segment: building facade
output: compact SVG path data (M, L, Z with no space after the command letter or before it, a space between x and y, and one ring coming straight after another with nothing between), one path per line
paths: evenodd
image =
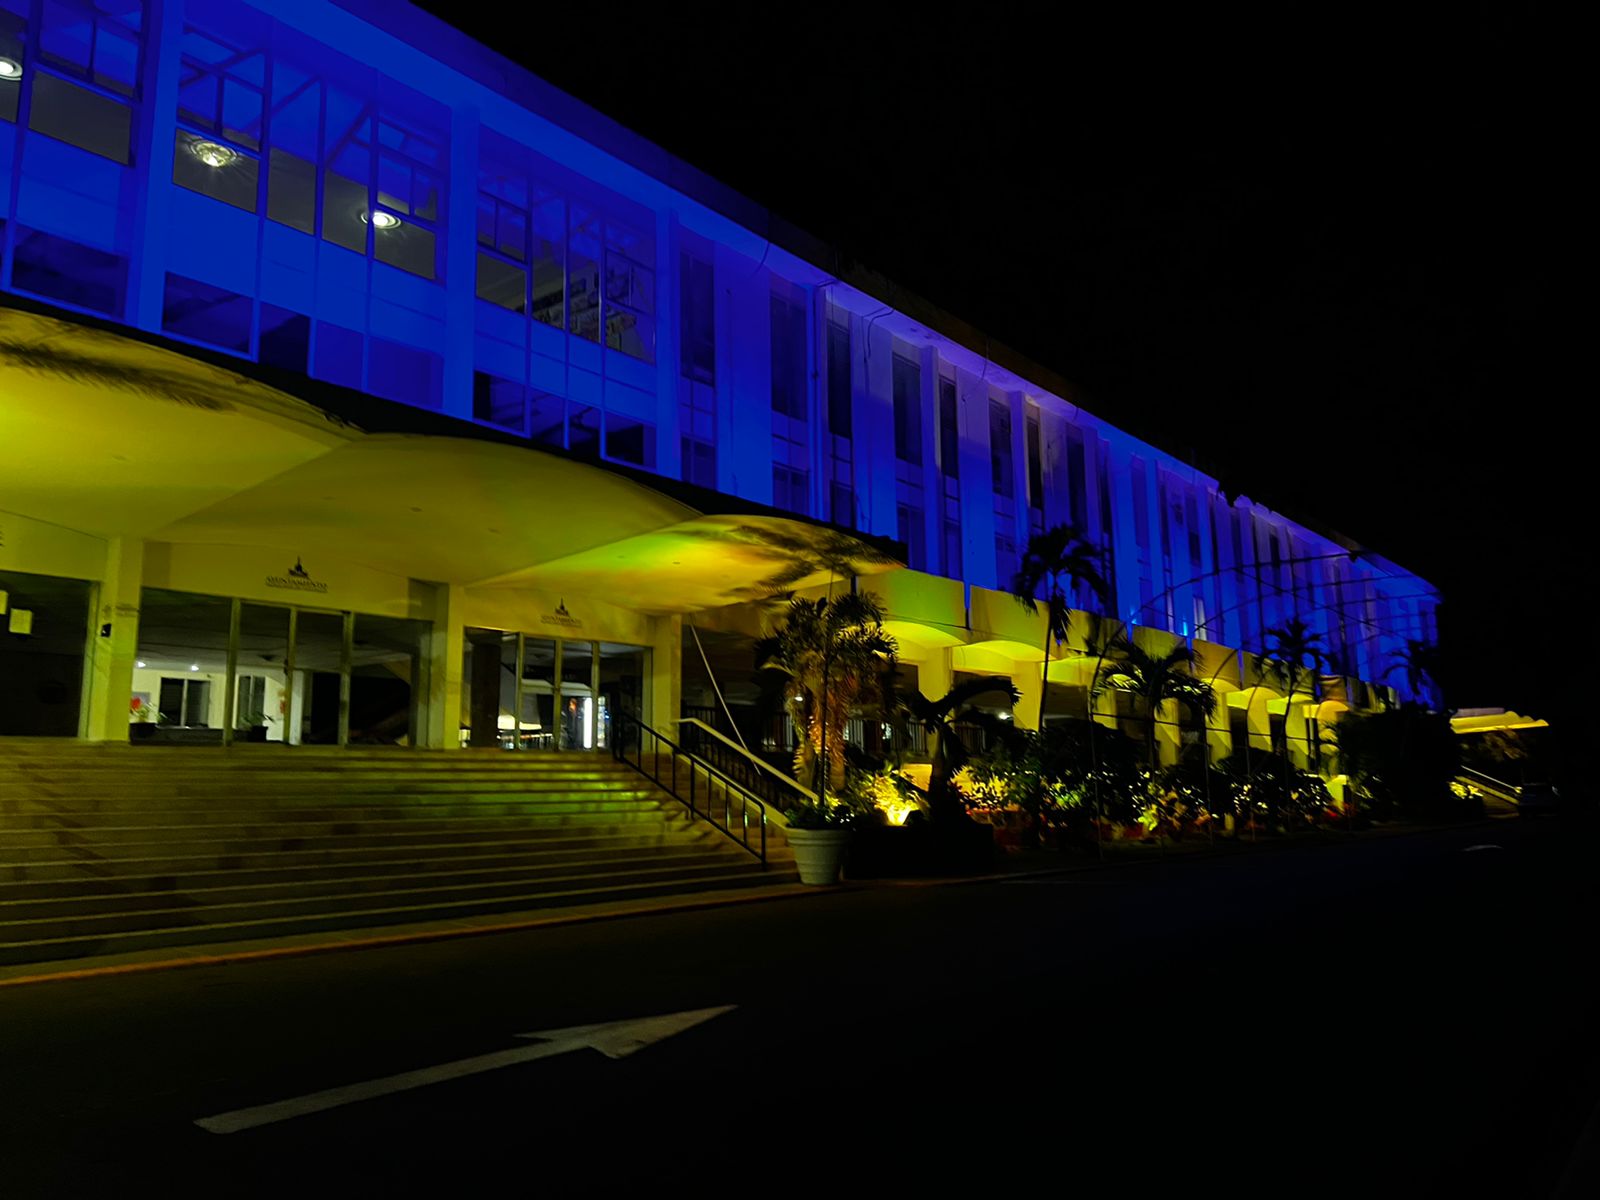
M963 671L1008 676L1025 694L1016 718L1028 724L1045 672L1043 627L1007 594L1029 536L1068 523L1105 552L1115 624L1155 643L1184 638L1229 698L1208 737L1219 755L1279 719L1296 729L1407 683L1392 668L1409 641L1434 641L1437 594L1420 578L1344 539L1294 523L1081 407L1066 384L883 280L856 269L738 196L418 10L374 0L0 0L0 400L0 660L10 672L0 731L122 739L147 723L205 738L595 746L618 705L673 721L706 633L755 632L761 611L748 603L797 543L858 534L869 549L855 585L880 591L905 658L930 696ZM1324 639L1343 684L1327 697L1280 697L1249 665L1271 630L1298 616ZM1086 669L1069 644L1047 670L1069 707ZM847 585L814 572L784 578L804 588Z

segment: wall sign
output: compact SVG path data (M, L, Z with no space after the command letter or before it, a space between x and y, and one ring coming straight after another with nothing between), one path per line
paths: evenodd
M300 556L297 555L295 563L284 575L269 574L265 579L266 586L273 589L319 594L327 594L329 585L325 582L313 579L303 566Z
M565 604L563 599L558 599L558 603L553 613L541 614L541 623L570 629L581 629L583 625L583 619L572 617Z

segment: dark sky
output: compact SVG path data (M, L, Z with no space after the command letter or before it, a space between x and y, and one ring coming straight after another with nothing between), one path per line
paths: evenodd
M1452 701L1558 710L1550 618L1579 575L1566 506L1581 454L1572 406L1594 389L1563 383L1556 369L1552 264L1572 254L1566 222L1573 150L1562 127L1561 69L1536 5L1461 5L1403 18L1345 7L1179 24L1157 6L1123 6L1126 18L1083 17L1084 10L962 5L959 17L811 5L643 6L597 28L593 6L543 6L513 47L496 9L426 5L559 86L1089 390L1091 410L1213 470L1231 489L1344 530L1445 589Z

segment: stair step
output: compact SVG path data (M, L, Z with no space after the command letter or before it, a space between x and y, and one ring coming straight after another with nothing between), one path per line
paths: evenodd
M91 936L154 929L326 916L389 906L458 905L496 902L506 897L592 889L606 883L660 883L746 873L755 860L726 860L714 866L697 865L633 868L626 871L581 871L565 875L475 883L433 882L414 887L380 886L348 894L325 893L299 897L266 897L210 903L155 905L127 911L97 911L58 916L14 917L13 912L28 911L23 905L9 905L0 916L0 946L54 938ZM385 885L405 881L384 880Z
M539 870L578 863L602 865L657 861L681 854L721 854L722 847L709 839L691 835L642 844L628 844L635 839L618 838L619 845L524 849L498 853L411 855L284 865L273 855L261 866L218 869L201 862L178 864L134 861L128 870L115 874L84 874L81 870L57 877L40 877L0 882L0 904L46 899L129 895L154 892L192 893L198 889L368 877L518 869Z
M770 887L794 881L793 873L761 872L758 863L744 873L662 883L612 885L557 893L531 892L525 895L500 897L497 901L422 905L402 905L297 919L272 918L174 929L140 930L102 935L57 937L22 943L0 944L0 965L39 962L217 942L289 936L327 931L375 929L390 925L591 904L631 901L743 888Z

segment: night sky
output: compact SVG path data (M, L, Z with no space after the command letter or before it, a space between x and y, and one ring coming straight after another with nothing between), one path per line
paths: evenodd
M1556 369L1552 266L1574 250L1566 245L1559 67L1548 57L1537 6L1464 5L1413 18L1343 9L1181 25L1158 8L1126 6L1127 18L1019 15L1003 6L964 6L959 18L814 6L654 6L606 14L588 5L542 6L509 45L504 21L470 5L425 5L555 84L1081 386L1090 410L1213 472L1230 490L1335 527L1437 583L1446 595L1447 694L1454 705L1504 704L1558 718L1577 697L1561 655L1585 636L1552 620L1577 588L1574 498L1583 440L1571 407L1594 388L1561 380Z

